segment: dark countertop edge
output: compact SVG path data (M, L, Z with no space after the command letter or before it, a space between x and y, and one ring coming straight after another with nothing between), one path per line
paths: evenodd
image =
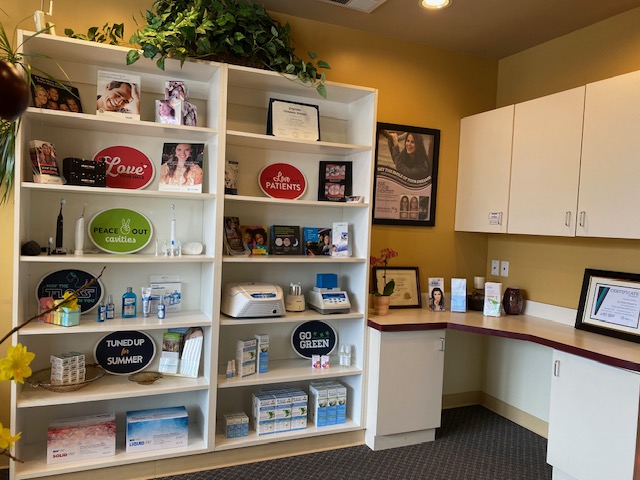
M608 365L633 371L640 372L640 364L630 361L602 354L585 349L552 340L531 335L513 332L445 322L413 324L381 325L371 320L368 320L368 326L378 331L387 333L392 332L425 331L443 329L448 329L488 335L505 338L528 341L572 354Z

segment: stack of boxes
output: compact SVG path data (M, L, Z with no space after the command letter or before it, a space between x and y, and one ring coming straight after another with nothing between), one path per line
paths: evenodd
M114 412L101 414L53 420L48 426L47 443L47 464L54 464L112 456L116 455L116 421Z
M222 425L226 438L239 438L248 436L249 426L249 417L243 412L238 413L228 414L224 414L224 420Z
M240 378L255 374L256 370L257 341L254 337L250 339L240 340L237 341L236 350L236 375Z
M303 429L307 428L308 395L298 388L287 386L265 389L253 394L253 425L258 435L270 434Z
M66 353L53 355L50 357L51 365L51 385L70 385L84 382L86 373L85 362L85 355L78 352L68 352Z
M346 414L347 390L345 386L335 381L327 381L323 382L311 382L309 389L310 419L317 427L322 427L326 426L346 423Z

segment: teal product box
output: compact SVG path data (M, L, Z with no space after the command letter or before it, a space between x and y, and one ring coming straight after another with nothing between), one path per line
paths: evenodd
M309 388L309 408L310 420L318 427L322 427L327 426L328 393L327 389L320 384L315 385L311 384Z
M453 312L466 312L467 309L466 304L467 295L466 290L466 279L460 278L451 278L451 305L450 310Z
M346 418L347 392L347 388L341 384L336 382L337 398L336 420L336 424L346 424Z
M327 392L327 425L336 425L337 421L338 390L337 387L334 383L330 383L322 388L326 388Z
M257 343L257 364L256 366L258 374L268 373L269 346L269 336L265 334L256 334L255 336Z
M249 428L249 417L243 412L234 414L236 421L236 437L244 437L248 436Z
M184 406L134 411L126 412L126 452L131 453L182 447L188 447L188 414Z
M226 438L235 438L238 436L237 431L238 430L237 425L238 420L234 414L225 414L223 417L222 428Z

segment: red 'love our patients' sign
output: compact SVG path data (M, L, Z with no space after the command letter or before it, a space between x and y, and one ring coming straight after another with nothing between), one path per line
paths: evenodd
M111 146L100 151L94 155L93 160L98 161L104 161L106 164L106 185L110 188L142 189L148 186L153 180L155 171L154 165L147 155L140 151L134 148L126 146Z
M276 163L267 166L262 169L259 175L259 184L263 192L270 197L284 199L295 199L299 198L305 193L307 186L306 178L302 172L292 165L283 163Z

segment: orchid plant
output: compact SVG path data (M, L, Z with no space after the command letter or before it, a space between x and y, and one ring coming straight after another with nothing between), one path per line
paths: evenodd
M9 346L7 352L7 356L0 359L0 381L13 381L24 384L24 380L32 375L32 370L30 366L35 357L34 353L29 351L20 342L13 346ZM63 306L73 310L78 309L78 294L97 282L102 275L103 271L96 277L86 282L78 290L65 292L62 298L55 301L53 306L31 317L21 324L15 327L0 339L0 345L7 340L16 332L34 320L54 311ZM9 428L4 428L0 422L0 455L4 455L15 461L22 461L12 455L11 452L15 444L21 437L21 433L13 435Z
M391 258L399 257L399 253L392 249L388 248L385 248L380 251L380 257L370 256L370 263L372 267L383 267L383 282L384 286L381 293L377 287L372 293L376 296L389 296L393 294L395 286L395 281L392 279L387 282L387 266Z

